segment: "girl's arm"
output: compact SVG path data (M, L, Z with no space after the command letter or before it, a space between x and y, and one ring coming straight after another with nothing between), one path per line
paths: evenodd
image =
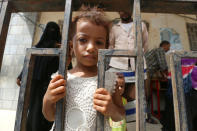
M64 76L58 75L54 77L50 82L47 90L44 96L43 101L43 106L42 111L45 118L49 121L54 121L55 119L56 103L56 102L64 97L66 93L65 83L66 83L63 77Z

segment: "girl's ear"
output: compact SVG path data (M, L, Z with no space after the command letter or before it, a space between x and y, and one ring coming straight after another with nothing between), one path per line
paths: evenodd
M68 50L67 55L68 59L67 57L67 63L66 67L68 67L72 60L73 49L72 45L72 41L69 41L68 44Z
M69 43L69 53L72 58L73 50L73 42L71 41L69 41L68 45Z

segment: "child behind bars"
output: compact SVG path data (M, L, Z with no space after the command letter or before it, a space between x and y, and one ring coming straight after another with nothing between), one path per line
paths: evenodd
M50 121L55 121L56 102L64 97L66 99L65 112L65 131L78 130L92 130L96 131L96 119L97 111L101 113L105 116L105 130L111 130L109 124L109 117L114 121L119 121L125 118L125 113L124 108L121 101L122 101L121 96L117 88L114 89L114 91L109 91L103 88L97 88L97 72L98 50L106 48L108 44L109 24L105 17L103 13L96 8L86 11L76 17L75 18L72 23L72 27L73 35L71 44L73 45L73 50L76 57L77 62L76 66L72 69L68 71L67 76L67 83L63 76L59 75L56 76L51 80L46 93L43 100L43 113L46 119Z

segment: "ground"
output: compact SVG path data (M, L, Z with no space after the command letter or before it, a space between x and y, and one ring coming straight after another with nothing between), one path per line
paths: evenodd
M0 131L14 131L15 118L16 112L17 111L11 110L0 110ZM148 124L147 122L146 127L146 131L160 131L162 126L159 124ZM130 122L132 123L127 123L128 131L135 131L135 122Z

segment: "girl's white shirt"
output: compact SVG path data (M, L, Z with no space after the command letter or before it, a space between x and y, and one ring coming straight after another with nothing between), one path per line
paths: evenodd
M66 95L65 114L65 131L96 131L96 118L97 112L93 107L93 96L97 88L97 76L93 77L79 77L68 73L66 91ZM105 118L105 131L111 131L108 120L109 119Z

